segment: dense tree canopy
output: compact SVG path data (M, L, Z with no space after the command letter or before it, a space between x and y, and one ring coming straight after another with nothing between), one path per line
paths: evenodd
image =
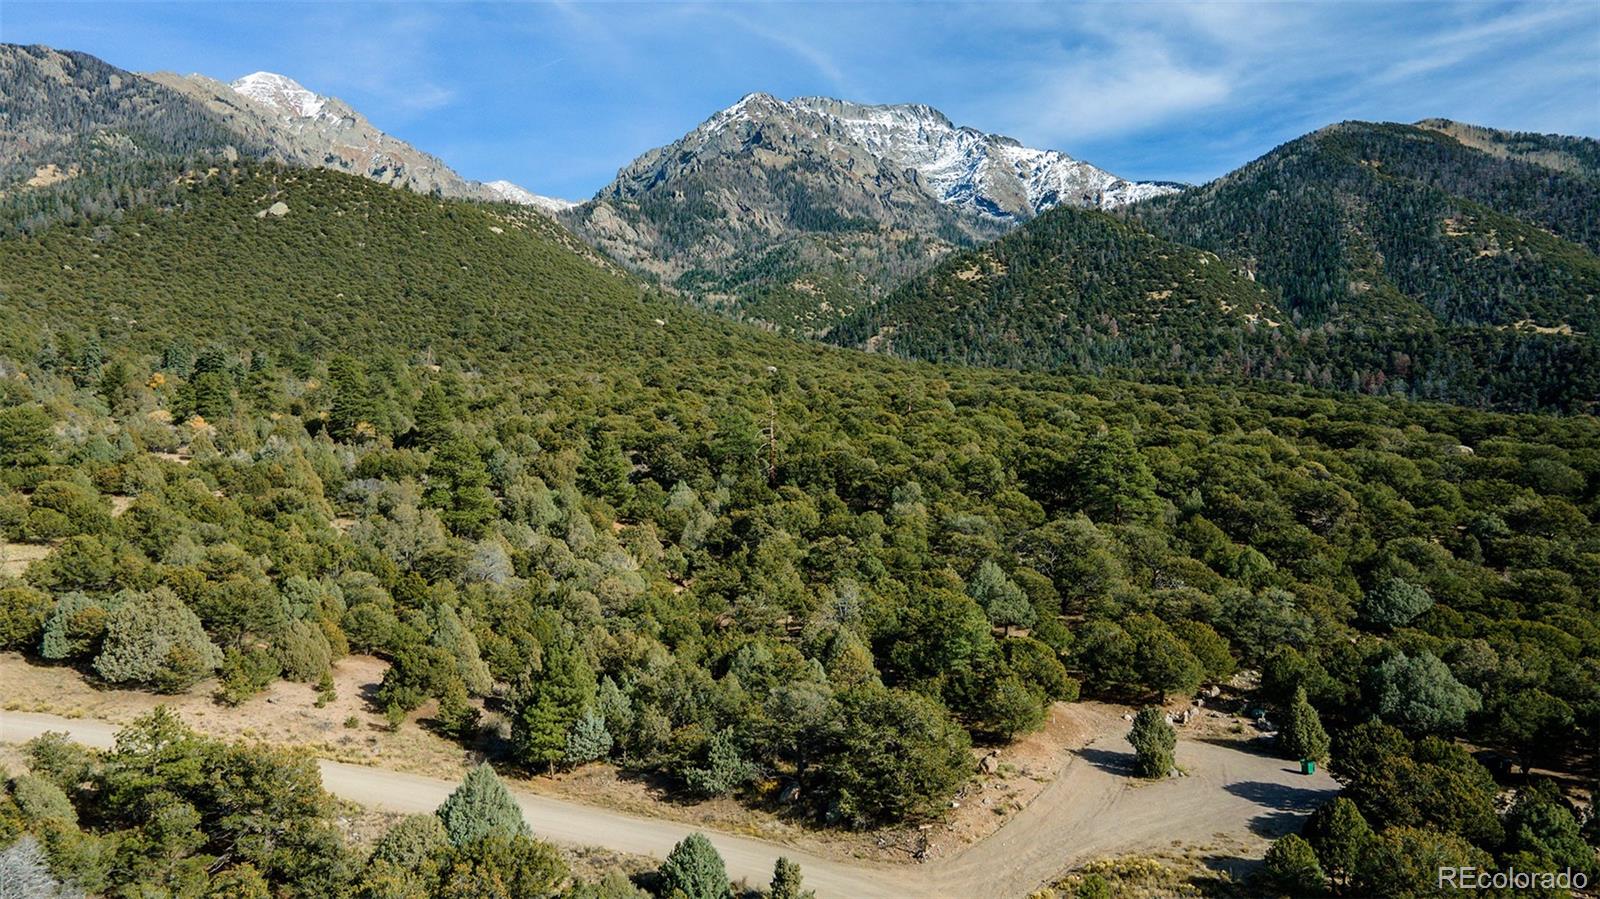
M1144 703L1259 668L1264 701L1291 708L1300 689L1334 737L1333 765L1371 828L1433 829L1482 845L1504 838L1487 772L1442 734L1566 765L1599 718L1600 428L1592 417L1515 415L1261 383L1171 385L915 364L791 341L685 311L639 287L536 214L438 201L327 173L241 165L183 181L178 200L0 243L0 390L0 535L40 558L0 582L3 648L160 689L220 667L219 695L241 702L278 675L315 681L347 651L372 652L390 663L376 703L403 712L435 699L469 738L483 699L510 723L510 761L539 768L602 759L686 790L722 793L771 779L798 787L798 809L844 827L935 817L976 767L971 744L1003 742L1043 722L1048 703L1084 695ZM516 837L454 858L465 890L489 859L538 859ZM1372 605L1397 581L1424 591L1432 604ZM272 885L294 873L266 851L251 864ZM289 216L257 219L260 196L288 195ZM156 620L138 610L157 601L192 613Z

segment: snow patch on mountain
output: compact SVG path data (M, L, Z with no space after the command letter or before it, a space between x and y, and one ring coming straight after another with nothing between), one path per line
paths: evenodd
M313 118L319 116L327 105L327 99L306 88L291 78L280 74L261 71L247 75L232 82L230 86L237 92L281 112L302 118Z
M735 104L713 115L674 147L690 152L727 144L735 130L754 135L764 126L774 127L815 143L824 157L852 158L862 151L882 168L914 173L921 189L940 201L1007 224L1021 222L1059 204L1092 208L1110 208L1181 190L1182 184L1130 181L1059 151L1026 147L1013 138L955 124L939 110L923 104L869 105L823 97L801 97L786 101L759 91L745 96Z
M1061 152L1025 147L1015 139L953 124L942 112L924 104L868 105L820 97L800 97L788 105L826 117L838 133L865 146L875 157L918 172L929 192L945 202L1001 219L1027 218L1063 203L1081 207L1109 208L1180 189L1175 185L1152 182L1131 182Z
M572 201L535 194L516 184L505 180L485 182L483 186L493 193L497 198L507 202L531 206L553 213L564 211L578 205Z

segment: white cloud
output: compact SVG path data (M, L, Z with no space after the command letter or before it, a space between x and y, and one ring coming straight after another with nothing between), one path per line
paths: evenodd
M1021 96L1020 106L1011 116L1031 116L1039 129L1061 141L1136 131L1226 101L1234 88L1232 78L1224 72L1183 65L1159 49L1152 49L1120 54L1109 62L1103 58L1059 66L1036 73L1037 82Z
M1246 78L1248 53L1284 18L1273 9L1254 6L1183 4L1178 5L1128 4L1116 6L1077 7L1056 13L1048 23L1038 20L1036 10L1012 30L1025 45L1016 47L1016 58L1025 60L998 89L1010 96L997 102L1001 116L1021 133L1060 147L1078 141L1141 131L1231 101Z

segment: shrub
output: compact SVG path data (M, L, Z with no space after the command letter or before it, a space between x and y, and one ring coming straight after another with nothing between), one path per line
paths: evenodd
M58 785L43 777L32 775L19 775L11 780L9 786L11 797L27 821L33 824L53 824L76 826L77 814L68 797Z
M66 593L57 600L43 624L40 642L40 655L47 659L61 661L73 660L94 654L105 633L107 610L104 603L83 593Z
M316 681L327 671L333 654L326 635L313 620L291 619L285 623L273 640L273 652L281 667L284 678L307 683Z
M1376 665L1371 677L1376 708L1383 719L1410 733L1446 733L1458 729L1470 714L1479 710L1482 703L1477 692L1459 683L1446 665L1431 653L1423 651L1414 656L1396 652Z
M455 847L441 857L439 886L431 893L432 899L520 899L553 895L557 886L569 876L566 865L553 847L523 834L511 836L493 834Z
M108 617L103 648L93 664L100 676L113 683L133 683L147 685L163 692L179 692L208 676L222 663L222 654L208 638L198 617L167 588L160 588L145 594L124 594L116 608Z
M225 705L236 706L261 692L278 677L280 666L276 658L263 648L253 648L242 650L234 648L227 651L224 656L215 699Z
M370 861L391 863L402 869L415 869L437 851L451 843L439 815L420 814L407 816L388 829L374 846L370 857Z
M1392 578L1364 596L1359 610L1363 620L1375 626L1386 629L1402 627L1433 606L1433 599L1423 588L1397 578Z
M1275 841L1266 854L1261 874L1268 883L1289 896L1299 897L1320 895L1325 887L1325 878L1316 854L1309 843L1297 834L1288 834Z
M20 585L0 589L0 650L34 651L38 649L45 622L53 604L48 593L29 587Z

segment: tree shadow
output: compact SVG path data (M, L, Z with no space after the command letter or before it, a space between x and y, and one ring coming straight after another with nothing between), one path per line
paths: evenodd
M1255 816L1248 823L1248 829L1254 834L1261 837L1274 840L1288 833L1298 832L1308 813L1304 811L1275 811Z
M1227 792L1270 810L1251 819L1248 825L1251 832L1262 837L1274 839L1287 833L1297 831L1305 817L1335 794L1334 790L1298 787L1289 785L1257 781L1227 784L1224 788Z
M1261 866L1263 860L1227 855L1213 855L1201 859L1201 863L1208 869L1225 874L1236 883L1247 883L1253 875Z
M1226 785L1224 789L1230 793L1265 807L1285 811L1310 811L1331 797L1335 791L1327 788L1321 789L1258 781L1245 781Z
M1137 774L1135 753L1121 752L1091 747L1078 750L1077 754L1096 767L1109 773L1124 776L1132 776Z

